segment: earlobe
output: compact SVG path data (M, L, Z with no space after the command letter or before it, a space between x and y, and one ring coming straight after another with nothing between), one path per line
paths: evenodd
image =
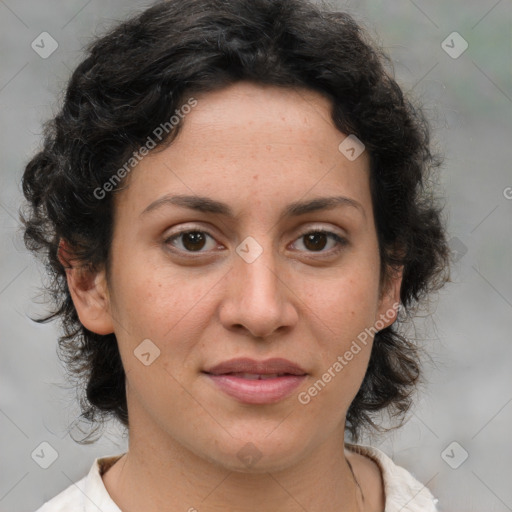
M400 294L403 275L403 266L398 270L394 270L391 275L387 279L385 289L382 293L379 305L379 320L384 323L386 328L396 320L400 305Z
M112 318L110 312L110 302L105 272L104 270L94 270L73 257L73 253L66 241L61 240L58 251L58 258L65 269L68 286L74 305L81 323L89 330L97 334L104 335L114 332Z

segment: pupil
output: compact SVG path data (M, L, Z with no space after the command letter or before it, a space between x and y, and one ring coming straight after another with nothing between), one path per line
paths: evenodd
M305 245L308 249L315 250L320 250L325 247L326 237L325 233L315 233L306 235L306 241ZM320 237L320 242L318 241Z
M202 233L198 232L189 232L184 235L183 246L188 250L195 250L200 249L204 246L205 238Z

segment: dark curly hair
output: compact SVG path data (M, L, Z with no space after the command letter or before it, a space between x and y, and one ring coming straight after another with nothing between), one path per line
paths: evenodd
M422 110L405 97L393 77L389 59L348 14L324 9L305 0L175 0L160 2L118 26L89 46L86 57L70 77L62 107L57 116L46 124L44 146L27 165L23 177L23 191L28 203L22 214L26 247L43 255L50 279L47 285L54 307L40 322L60 318L64 334L59 339L59 354L79 384L82 416L96 427L112 415L128 427L124 372L115 335L97 335L81 325L67 286L65 271L58 258L59 241L65 240L78 260L90 269L108 268L113 216L113 194L98 193L128 159L144 145L157 126L167 122L191 94L218 90L241 80L287 88L315 90L332 101L331 118L341 133L356 135L364 144L370 158L370 183L380 254L382 283L397 269L404 267L400 296L402 308L397 322L376 334L369 365L361 387L347 412L346 429L357 442L362 427L376 427L375 414L380 411L403 419L411 404L411 394L420 380L420 347L397 330L427 296L448 281L449 255L441 214L443 210L433 192L433 176L441 161L431 149L428 123ZM159 149L171 143L182 126L181 120L156 144Z

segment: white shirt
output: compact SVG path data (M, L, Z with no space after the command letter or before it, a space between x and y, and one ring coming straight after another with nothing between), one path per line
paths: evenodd
M436 505L438 500L434 498L429 489L414 478L408 471L394 463L392 459L379 449L369 446L345 443L346 448L369 457L376 462L382 472L385 496L385 512L438 512ZM124 454L96 458L88 474L88 475L70 486L41 507L35 512L122 512L109 495L103 482L101 475Z

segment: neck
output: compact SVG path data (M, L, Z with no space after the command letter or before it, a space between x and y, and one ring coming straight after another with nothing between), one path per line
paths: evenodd
M166 512L184 511L193 512L213 512L231 510L236 503L236 511L245 512L288 512L300 510L330 512L356 512L360 510L356 495L358 491L352 472L344 454L344 433L342 428L330 437L313 452L292 466L270 471L249 469L242 471L232 471L197 455L154 426L130 423L129 451L103 477L107 490L113 499L123 511L138 510Z

